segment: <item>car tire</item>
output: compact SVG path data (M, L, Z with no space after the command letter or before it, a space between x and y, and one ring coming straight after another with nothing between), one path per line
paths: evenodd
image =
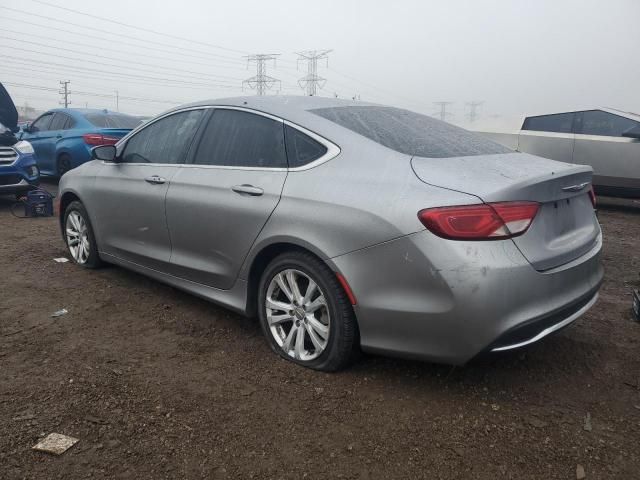
M312 254L299 251L295 251L282 254L272 260L262 274L258 289L258 311L260 323L264 334L270 346L278 355L297 364L320 371L335 371L346 367L357 355L359 347L359 338L357 322L353 308L335 273L324 263Z
M71 170L71 157L67 154L62 153L58 158L56 167L57 169L58 176L61 177L68 171Z
M103 263L100 259L93 229L86 210L83 204L78 201L72 201L66 208L64 214L64 237L66 245L73 262L85 268L93 269L100 267Z

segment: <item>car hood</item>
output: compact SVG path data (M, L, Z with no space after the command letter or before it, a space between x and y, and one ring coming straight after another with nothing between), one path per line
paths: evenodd
M9 94L2 84L0 82L0 123L5 127L12 131L17 130L18 113L14 103Z

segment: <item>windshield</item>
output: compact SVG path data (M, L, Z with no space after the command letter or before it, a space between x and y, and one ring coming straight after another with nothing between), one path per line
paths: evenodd
M482 136L431 117L406 110L392 107L364 106L348 106L317 109L311 110L311 112L334 122L384 146L404 154L423 157L438 158L510 153L511 150Z
M129 115L112 113L90 113L83 116L96 127L105 128L133 129L141 123L140 119Z

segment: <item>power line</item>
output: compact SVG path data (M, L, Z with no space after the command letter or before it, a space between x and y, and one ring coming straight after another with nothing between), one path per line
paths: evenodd
M108 56L97 54L93 54L72 49L62 48L51 46L37 42L26 41L22 42L18 39L0 36L2 38L15 41L73 53L87 56L115 61L127 64L127 68L144 72L157 74L162 73L155 70L150 70L146 68L132 67L130 61ZM15 50L19 50L31 53L38 53L69 60L84 62L106 66L112 66L118 68L125 68L121 65L117 65L74 57L70 57L51 53L47 53L16 47L11 48ZM181 71L190 75L184 75L180 73L173 73L173 75L189 78L195 78L199 80L206 80L217 75L210 75L204 72L199 72L181 69ZM140 62L134 62L139 65L148 66L157 69L162 69L166 70L166 67ZM240 80L239 77L233 80Z
M156 59L164 63L162 66L141 63L136 59L135 64L146 65L166 69L166 63L167 57L150 56L145 53L133 52L106 48L103 46L92 45L84 43L72 42L65 40L52 39L45 36L33 34L28 34L21 32L3 28L2 32L8 32L33 38L39 38L47 40L49 42L54 41L68 45L80 46L88 48L100 49L100 51L108 51L122 54L124 53L129 55L134 54L145 55L145 59ZM53 48L57 50L65 50L71 52L89 55L93 57L97 56L101 58L114 59L114 57L110 57L98 55L93 52L86 52L58 47L48 44L44 44L26 40L18 39L10 37L3 37L3 38L24 44L24 43ZM189 60L179 59L169 59L173 61L209 67L212 67L211 63L194 62ZM215 77L237 81L240 78L214 74L201 73ZM236 66L231 67L224 64L223 68L241 68ZM111 39L101 39L106 42L111 42ZM124 62L125 60L115 59L115 60Z
M7 72L7 74L12 76L31 79L35 78L49 81L53 78L59 78L60 73L60 69L45 71L38 69L33 69L20 65L18 66L6 66L2 68L5 70L17 70L17 72ZM169 88L180 88L182 93L185 88L197 90L204 90L211 91L211 87L171 85L146 81L145 82L128 79L126 79L126 85L140 85L146 87L151 85ZM122 82L124 78L116 78L108 77L108 74L96 75L88 75L85 73L77 73L73 71L69 74L76 78L84 78L92 80L105 80L111 82ZM101 89L109 89L114 87L113 83L109 86L99 85L91 85L90 88ZM240 90L240 86L234 86L233 88ZM41 65L40 68L48 68ZM45 75L37 75L41 73ZM121 85L117 83L115 86Z
M246 56L248 63L256 63L256 75L243 81L243 85L247 85L252 89L256 89L256 94L260 96L265 95L267 89L271 89L273 85L281 82L278 79L268 76L266 66L268 61L273 61L274 63L279 54L254 54Z
M160 32L150 29L129 24L104 17L99 16L65 7L41 0L32 0L32 1L55 8L81 15L130 28L141 31L170 38L198 44L231 52L245 54L247 52L218 45L169 34L165 32Z
M140 38L122 33L113 33L113 31L98 28L94 26L88 27L88 26L52 17L25 11L1 5L0 8L24 15L41 18L50 21L61 23L67 26L72 26L89 30L92 32L98 32L118 37L119 38L126 38L137 42L141 42ZM179 47L174 44L170 44L151 40L144 40L144 43L148 43L158 45L167 48L175 49L179 51L178 53L185 51L189 51L212 57L221 58L240 63L244 63L236 57L230 57L222 55L186 47Z
M307 61L307 75L299 79L298 82L299 86L304 90L308 96L312 96L317 95L319 89L323 88L326 82L325 78L321 77L317 75L318 68L317 66L318 60L325 59L327 60L327 67L328 65L328 54L333 50L310 50L296 53L299 55L298 61Z
M56 92L63 94L64 92L54 88L37 85L25 84L10 82L2 82L5 85L35 90ZM140 97L118 96L119 99L125 100L168 104L177 105L185 102L180 102L165 100L155 99ZM96 92L78 91L74 91L74 94L81 95L105 98L116 98L116 95ZM60 84L69 83L69 81L61 81Z
M63 108L68 108L69 102L70 104L69 98L69 94L71 93L68 89L69 83L70 85L70 80L65 80L67 81L61 81L59 82L61 86L62 90L58 91L63 97L62 101L59 103L65 107Z
M447 116L453 115L449 112L447 112L447 107L452 104L453 104L453 102L447 101L442 101L438 102L433 102L434 106L437 106L441 109L433 114L438 115L441 121L446 121Z
M75 32L71 30L60 28L28 21L23 19L8 18L4 17L8 20L45 29L57 31L86 38L90 38L106 42L126 45L128 50L131 47L161 52L165 55L169 54L192 58L203 59L211 62L213 57L217 61L232 63L236 65L231 66L227 65L222 65L223 68L244 68L245 62L239 59L220 55L177 47L162 43L157 44L163 46L163 48L156 48L149 46L149 43L156 44L158 43L139 39L135 37L131 37L126 41L98 36L82 32ZM53 40L48 37L6 29L2 30L32 37L43 38L49 40ZM130 42L133 40L140 42L144 42L144 45L135 45ZM169 47L180 50L176 52L166 51ZM185 53L187 51L197 52L201 54L196 55ZM92 46L92 48L104 48L101 46ZM63 43L67 40L55 40ZM116 35L111 32L104 32L112 35ZM20 12L26 14L28 12ZM0 8L7 8L1 6ZM187 60L180 60L185 62Z
M0 54L0 57L12 59L17 62L22 62L27 61L33 64L39 65L40 64L53 65L59 67L63 67L71 70L90 71L120 76L127 78L131 77L136 78L153 80L157 80L179 84L188 85L196 85L212 87L237 89L238 87L232 84L220 83L210 83L194 82L183 79L178 79L155 77L145 75L133 74L128 74L117 72L113 72L87 67L76 67L58 63L32 59L25 59L22 57L18 57ZM123 66L93 62L101 65L112 66L121 69ZM72 60L84 61L80 59L69 58ZM31 50L26 50L27 52L38 53ZM65 59L70 57L61 57ZM49 56L57 56L53 54ZM19 49L24 51L25 49Z

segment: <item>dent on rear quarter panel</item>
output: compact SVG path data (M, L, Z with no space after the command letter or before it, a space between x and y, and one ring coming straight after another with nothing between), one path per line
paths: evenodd
M479 199L473 196L428 185L419 180L412 170L409 156L392 151L365 139L357 140L341 146L341 154L328 162L308 170L290 172L287 177L280 202L255 243L250 259L259 245L267 245L279 237L286 237L298 241L301 245L310 244L326 259L388 241L424 229L417 216L421 209L437 206L478 203ZM242 269L241 278L245 278L250 264L249 260Z

